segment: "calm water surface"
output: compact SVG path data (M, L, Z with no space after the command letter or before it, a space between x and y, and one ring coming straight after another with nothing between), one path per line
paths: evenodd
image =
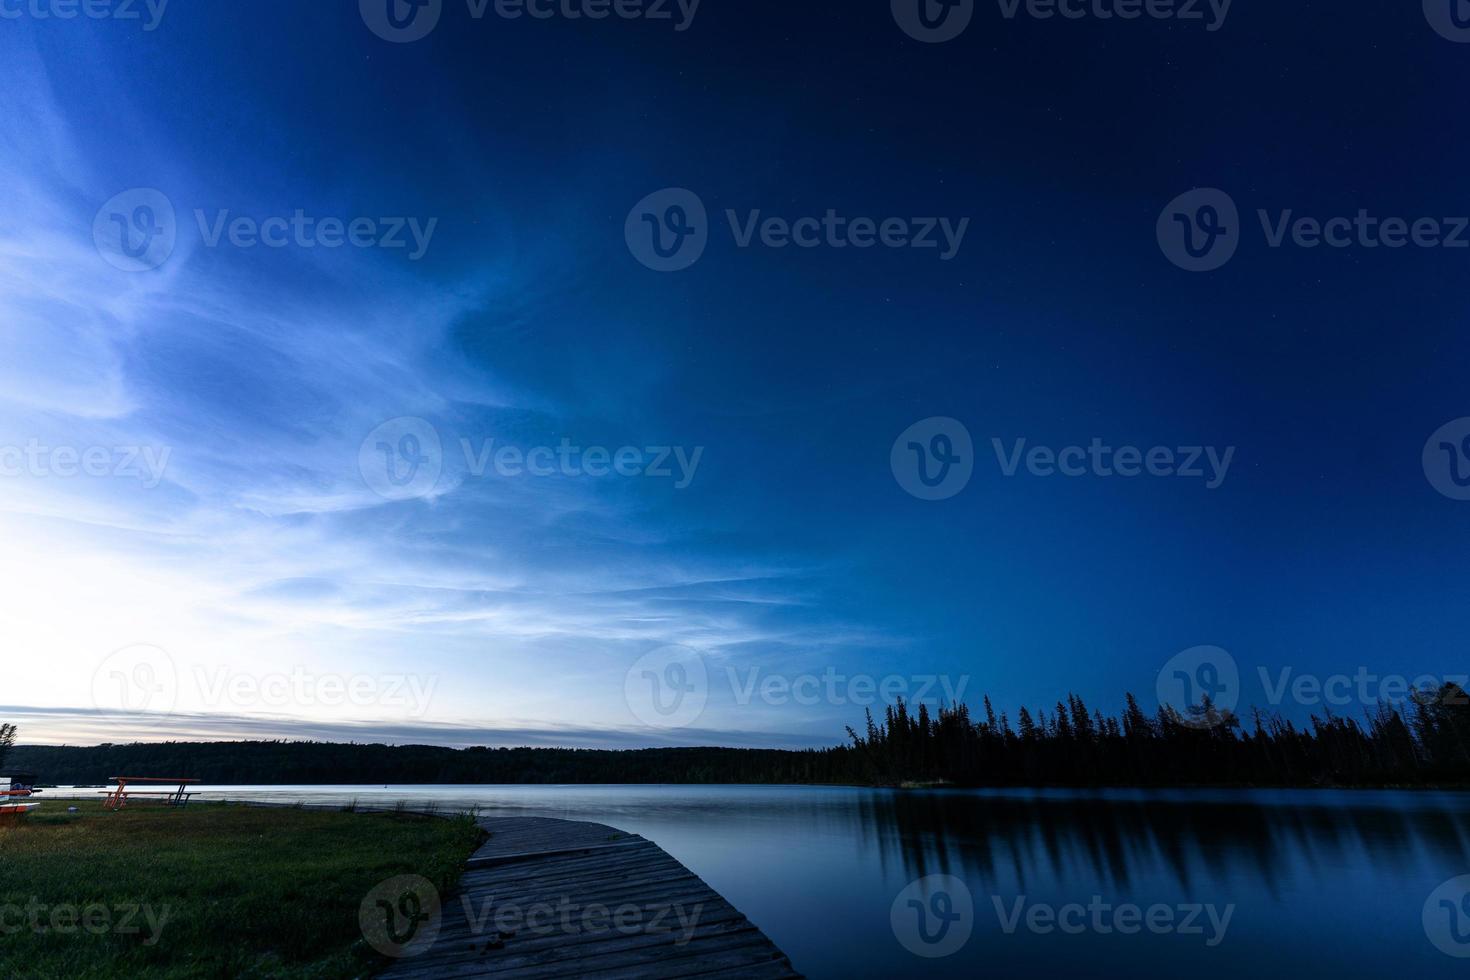
M764 930L811 978L888 977L927 973L1031 977L1121 975L1213 977L1328 976L1470 976L1470 959L1453 958L1431 944L1428 928L1457 951L1470 955L1470 904L1425 908L1437 886L1470 871L1470 794L1330 791L1188 792L937 791L913 792L815 787L562 786L423 787L237 787L208 791L217 798L283 801L437 804L495 815L539 815L601 822L651 838L705 879ZM1151 931L1115 911L1129 902L1162 924L1166 910L1177 927L1200 905L1193 924L1203 932ZM1097 909L1068 913L1069 932L1028 929L1028 916L1047 929L1044 905L1058 910L1072 902ZM954 876L964 888L941 882L903 890L931 874ZM959 947L941 958L920 958L907 947L931 953Z

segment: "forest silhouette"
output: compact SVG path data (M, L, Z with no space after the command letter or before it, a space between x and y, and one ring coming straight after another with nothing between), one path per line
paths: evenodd
M620 750L537 748L472 748L295 741L176 742L66 746L14 746L8 760L52 785L98 785L119 774L180 773L214 785L351 784L746 783L1077 787L1104 786L1441 786L1470 784L1470 697L1453 683L1415 694L1401 704L1380 703L1360 720L1327 713L1304 725L1253 710L1248 730L1237 715L1204 702L1182 714L1167 704L1148 716L1130 693L1120 717L1103 716L1074 694L1048 711L1019 710L1015 723L983 701L983 717L976 719L967 705L912 708L901 700L887 707L880 721L869 712L862 732L848 728L849 744L823 749L795 750L703 747ZM0 764L6 760L7 737L14 739L13 726L0 726Z

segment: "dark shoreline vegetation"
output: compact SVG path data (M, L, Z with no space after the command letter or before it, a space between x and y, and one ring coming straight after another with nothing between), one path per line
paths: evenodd
M974 721L967 705L913 711L902 702L887 708L881 722L869 716L863 732L848 731L851 744L825 749L656 748L632 750L402 746L282 741L107 744L91 747L15 745L10 764L37 773L47 785L98 785L119 774L187 775L214 785L297 784L777 784L1012 786L1302 786L1470 786L1470 699L1457 685L1447 684L1435 692L1420 692L1403 705L1380 704L1360 720L1327 713L1303 726L1255 710L1247 728L1238 716L1205 703L1183 716L1168 705L1148 717L1130 693L1121 717L1104 717L1073 695L1050 711L1021 709L1014 726L1005 713L997 717L985 698L983 719Z

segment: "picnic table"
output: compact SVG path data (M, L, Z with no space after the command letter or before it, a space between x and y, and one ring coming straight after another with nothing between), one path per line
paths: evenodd
M162 798L163 805L184 807L196 793L188 791L188 787L198 783L199 779L115 776L109 780L117 784L115 788L100 791L107 795L104 801L104 809L119 810L125 807L132 797ZM172 789L140 790L131 788L134 784L168 786Z
M41 804L24 802L35 793L34 787L35 777L29 773L6 772L0 774L0 825L11 825Z

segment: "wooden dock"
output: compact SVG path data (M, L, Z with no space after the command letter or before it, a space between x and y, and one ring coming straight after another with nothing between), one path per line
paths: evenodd
M403 980L488 977L531 978L581 977L603 980L692 977L761 979L798 977L787 957L753 924L697 876L648 839L599 824L544 818L492 818L479 821L491 837L470 859L458 893L444 898L438 930L407 946L403 957L381 976Z

